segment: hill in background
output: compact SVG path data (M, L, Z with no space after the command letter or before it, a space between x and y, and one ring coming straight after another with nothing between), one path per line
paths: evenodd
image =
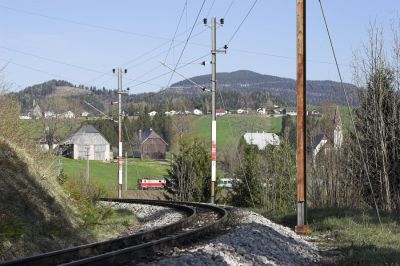
M224 106L221 102L221 99L217 98L217 107L228 109L269 107L274 104L283 105L296 105L296 80L292 79L260 74L253 71L241 70L233 72L217 74L218 87L224 100ZM44 83L31 86L19 92L11 94L20 102L22 113L28 113L37 103L43 111L52 111L58 113L62 113L70 110L76 114L87 111L98 116L98 111L87 105L86 101L104 113L110 113L112 107L109 103L117 100L116 92L103 88L89 87L81 85L77 86L65 81L51 80ZM205 112L210 111L210 93L204 92L187 80L183 80L172 85L161 93L151 93L131 94L123 100L123 108L131 115L144 111L143 104L152 109L163 110L192 110L197 107ZM330 81L315 81L309 80L307 84L307 104L318 105L329 103L341 105L346 105L345 96L339 82ZM190 78L196 83L209 88L211 84L211 75L203 75ZM357 104L357 87L351 84L344 84L352 104Z
M267 92L280 101L296 103L296 80L293 79L261 74L246 70L240 70L235 72L225 73L217 73L218 88L223 92L234 92L249 93L261 91ZM327 102L334 103L340 105L346 105L345 97L340 83L333 81L325 80L321 81L317 80L309 80L307 83L307 104L318 105ZM191 82L185 80L177 83L173 84L169 90L173 92L185 94L200 93L200 89L194 86ZM191 80L200 85L210 87L211 75L203 75L190 78ZM357 99L357 87L351 84L345 83L344 86L353 100Z

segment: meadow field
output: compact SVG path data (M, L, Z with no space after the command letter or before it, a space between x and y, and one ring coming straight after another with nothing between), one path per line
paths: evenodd
M219 149L225 149L228 145L232 145L232 143L238 144L241 137L247 132L263 132L278 133L281 131L282 117L268 117L260 115L253 115L227 115L217 118L217 144ZM209 141L211 137L211 116L202 116L193 118L192 123L192 130L193 136L205 141Z
M128 158L128 189L137 189L137 182L138 178L161 178L167 174L167 170L169 167L169 162L163 161L154 161ZM116 190L118 182L118 167L117 162L110 162L90 161L90 180L102 185L108 190ZM81 178L86 178L86 160L75 160L66 158L62 158L62 163L63 169L65 174L70 177ZM125 160L124 162L123 175L125 177Z

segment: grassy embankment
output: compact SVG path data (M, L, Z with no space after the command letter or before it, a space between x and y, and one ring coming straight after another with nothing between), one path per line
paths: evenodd
M217 118L217 143L219 149L224 150L227 146L232 144L237 145L241 136L247 132L262 132L262 131L274 133L279 133L281 129L282 117L269 117L258 115L225 115ZM210 116L195 117L192 122L193 135L204 141L209 142L211 137L211 120Z
M26 145L24 149L20 149L17 145L8 143L0 138L0 254L0 261L41 253L117 236L138 223L135 217L129 211L122 209L116 210L106 207L97 206L94 201L99 197L108 195L104 189L98 186L87 186L78 180L71 178L62 181L54 176L51 166L55 159L52 155L41 153L35 150L33 146Z
M332 263L339 265L398 265L400 261L400 227L398 215L381 213L382 227L380 225L375 211L371 209L366 210L350 209L346 209L325 208L323 209L309 209L308 216L309 225L312 231L311 235L320 239L320 246L340 251L341 255L337 256L328 255L327 260ZM296 224L296 213L274 215L257 210L275 222L294 228Z

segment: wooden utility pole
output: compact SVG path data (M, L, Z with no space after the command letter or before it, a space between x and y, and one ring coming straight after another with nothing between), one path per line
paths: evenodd
M309 233L306 216L306 140L306 0L297 0L297 225L295 228L296 233L301 234L305 234Z

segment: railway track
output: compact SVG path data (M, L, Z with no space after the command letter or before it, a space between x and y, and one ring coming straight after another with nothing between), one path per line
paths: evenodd
M225 209L212 205L197 203L131 199L101 199L104 201L138 204L144 204L160 206L172 208L180 211L186 214L184 218L176 222L150 230L135 233L122 237L105 241L88 244L66 249L55 251L2 263L0 265L118 265L131 264L153 256L156 252L170 248L179 245L192 242L214 231L218 230L223 226L227 219L227 212Z

